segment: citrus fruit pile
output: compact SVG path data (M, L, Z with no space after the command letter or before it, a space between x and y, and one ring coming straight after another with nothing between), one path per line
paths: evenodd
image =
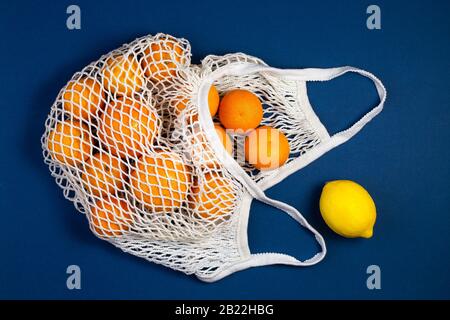
M190 67L190 56L189 47L179 39L165 35L157 37L138 40L138 45L131 45L112 52L75 75L62 90L55 105L45 140L45 149L52 164L67 173L68 179L87 213L91 230L101 237L118 237L130 232L140 233L149 231L154 236L168 229L177 229L179 235L200 225L216 226L230 218L235 210L235 202L239 188L217 158L199 124L197 111L190 96L184 93L189 90L184 80L183 70ZM288 160L290 152L289 140L281 130L267 124L261 125L264 115L263 104L255 93L238 87L224 91L212 84L208 97L208 106L217 136L224 146L224 151L231 155L236 152L235 135L243 138L246 142L240 147L245 154L246 165L250 165L256 170L264 171L278 168ZM187 134L179 139L187 140L188 147L184 150L176 147L175 139L176 123L184 123ZM192 114L187 122L177 121L187 113ZM156 228L156 224L163 224L164 228Z
M255 94L249 91L241 89L237 89L226 92L220 102L219 109L219 119L222 125L228 130L235 134L241 133L245 136L244 153L246 161L258 170L271 170L280 167L288 160L290 152L290 148L288 140L284 134L279 130L273 127L266 125L259 126L263 118L263 107L261 102Z

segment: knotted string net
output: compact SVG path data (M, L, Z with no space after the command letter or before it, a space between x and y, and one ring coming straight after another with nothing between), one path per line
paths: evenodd
M245 187L224 166L220 156L214 152L198 120L197 94L202 79L214 71L230 64L247 62L264 65L261 60L240 53L221 56L207 56L200 65L191 64L191 49L188 41L163 34L140 38L109 53L77 72L60 92L45 123L45 132L41 140L45 162L68 200L73 202L77 210L86 215L90 228L95 235L132 254L189 274L208 276L239 260L242 254L237 238L240 208ZM220 95L232 89L246 89L257 95L264 105L264 115L262 123L279 129L285 134L291 147L288 163L316 145L320 140L299 105L297 82L280 79L272 74L257 73L241 76L225 76L214 83ZM230 133L230 151L248 175L258 183L273 176L277 171L259 171L243 160L243 135Z

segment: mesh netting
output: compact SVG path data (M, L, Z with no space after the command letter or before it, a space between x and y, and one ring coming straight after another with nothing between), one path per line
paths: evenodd
M162 34L140 38L113 51L76 73L59 94L46 121L46 130L42 138L44 158L66 198L72 201L77 209L86 215L92 232L125 251L189 274L209 275L240 259L237 237L239 213L244 187L224 166L219 156L213 150L198 120L197 93L202 79L213 71L232 63L245 62L264 64L261 60L240 53L221 56L207 56L200 65L192 65L190 47L188 41ZM264 107L263 124L277 128L285 134L291 144L288 163L319 143L319 139L299 106L297 82L280 79L270 74L257 73L243 76L225 76L214 83L221 95L229 90L241 88L251 91L259 97ZM249 176L259 183L272 175L274 171L260 171L243 161L243 135L231 134L233 155Z
M220 92L226 92L237 88L244 89L256 94L262 102L264 109L264 113L261 125L267 125L278 129L285 134L289 142L290 148L290 154L286 164L297 158L315 146L319 144L321 140L306 116L303 112L305 106L300 106L298 87L298 82L291 80L286 80L269 73L253 73L253 74L234 76L225 76L217 81L216 86ZM232 63L239 62L248 62L266 65L259 59L242 54L230 54L222 57L218 56L207 56L202 62L203 73L207 74ZM246 173L259 183L266 178L269 178L277 172L255 170L254 166L244 161L243 146L245 137L240 134L234 134L229 132L232 137L236 152L235 157Z

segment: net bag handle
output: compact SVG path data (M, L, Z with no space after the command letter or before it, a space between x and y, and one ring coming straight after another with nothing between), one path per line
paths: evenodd
M265 72L277 74L282 78L288 80L315 81L325 81L330 80L349 72L355 72L372 80L376 87L380 99L380 103L349 128L335 134L327 141L321 145L309 159L308 163L314 160L332 148L348 140L358 132L370 121L382 111L387 94L385 87L379 79L369 72L349 66L325 69L310 68L304 69L280 69L252 63L239 62L227 65L214 71L203 79L199 87L196 104L198 107L199 121L214 151L219 154L223 154L223 164L246 188L255 199L284 211L302 226L314 234L316 240L320 247L320 251L310 258L302 261L290 255L281 253L254 253L247 259L221 271L212 278L205 278L204 281L216 281L234 272L251 267L275 264L281 264L297 266L311 266L321 261L325 256L327 251L324 239L306 220L298 210L287 204L267 197L262 189L248 176L231 155L223 151L223 145L215 132L213 122L210 116L207 97L210 87L216 79L229 75L238 76L258 72L265 73ZM300 163L298 168L290 167L288 172L284 172L284 177L305 165Z
M226 268L211 276L198 276L202 281L209 282L213 282L221 279L235 272L253 267L277 264L281 264L295 266L311 266L321 261L326 255L327 251L325 242L323 238L306 220L297 209L287 204L267 197L259 192L253 193L254 192L249 192L254 198L283 211L296 220L299 224L313 233L317 242L320 247L320 251L310 258L302 261L294 257L287 254L271 252L269 253L253 253L246 259L236 263Z
M305 81L328 81L350 72L359 74L371 80L375 85L379 98L380 102L354 124L348 128L335 134L331 137L332 141L338 145L346 141L352 137L357 133L369 122L382 111L387 97L387 90L381 80L371 73L367 71L353 67L345 66L345 67L322 69L313 69L293 70L296 71L303 71L298 73L299 77L302 74L302 78L306 77ZM289 77L293 77L297 80L301 80L294 73Z
M379 97L379 103L355 123L348 128L335 134L331 137L315 114L314 117L320 130L324 133L324 141L302 156L294 160L278 170L274 176L269 179L262 181L258 186L264 190L278 183L291 174L301 169L327 152L345 142L356 134L369 122L382 111L387 97L387 90L381 81L373 74L364 70L348 66L335 68L321 69L314 68L304 69L279 70L281 69L268 68L270 72L283 73L280 77L290 80L313 81L328 81L345 74L349 72L353 72L368 78L374 83Z

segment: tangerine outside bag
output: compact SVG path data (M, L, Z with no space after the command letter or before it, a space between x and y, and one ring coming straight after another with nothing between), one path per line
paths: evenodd
M294 207L265 196L264 191L350 138L382 110L386 97L386 91L382 83L371 73L351 67L324 69L281 70L267 66L262 60L240 53L218 56L207 56L200 65L192 65L189 41L162 34L142 37L107 54L75 74L59 94L48 116L42 142L44 158L63 193L87 219L92 232L126 252L189 274L194 274L203 281L213 282L239 270L261 265L278 264L308 266L320 262L326 254L325 241ZM243 140L241 134L232 134L233 154L228 153L216 132L209 108L208 96L213 84L221 94L233 89L245 89L257 95L264 106L263 124L279 129L287 138L291 149L288 161L278 169L261 172L242 160ZM308 100L306 88L307 81L327 81L348 72L355 72L374 81L381 102L350 128L331 136L315 114ZM315 235L320 251L304 262L283 253L251 254L247 240L247 228L250 205L253 198L282 210Z

